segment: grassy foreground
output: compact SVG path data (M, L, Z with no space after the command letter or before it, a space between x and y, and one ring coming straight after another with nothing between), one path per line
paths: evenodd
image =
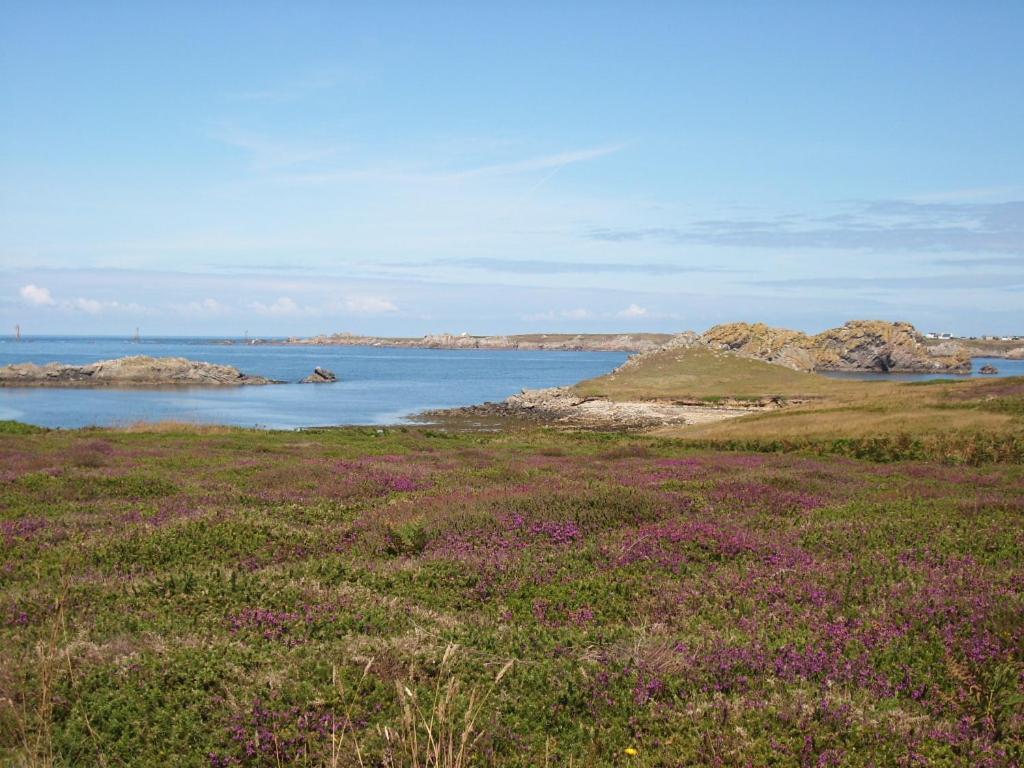
M447 435L418 430L345 430L282 434L229 429L41 432L7 426L0 441L0 765L105 766L1013 766L1024 760L1024 471L1015 463L956 468L930 462L874 463L835 457L700 451L660 438L538 432L495 435Z

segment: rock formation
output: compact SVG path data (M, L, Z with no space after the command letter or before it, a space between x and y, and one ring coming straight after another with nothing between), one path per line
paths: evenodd
M730 350L741 355L806 371L938 372L969 373L971 369L970 355L962 349L933 350L926 346L920 333L909 322L851 321L838 328L830 329L814 336L791 330L773 328L763 324L735 323L715 326L699 338L713 349Z
M245 374L231 366L195 361L177 357L156 358L140 355L82 365L54 363L39 365L29 363L10 365L0 368L0 387L103 387L221 386L258 385L280 383L264 377Z
M994 366L990 364L986 364L979 368L978 373L985 375L995 375L999 373L998 369Z
M313 372L310 375L303 379L301 383L332 383L336 381L337 377L335 373L329 370L319 367L315 367Z

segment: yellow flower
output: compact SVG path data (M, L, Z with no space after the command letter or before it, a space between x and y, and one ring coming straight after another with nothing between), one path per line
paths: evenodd
M638 750L632 747L629 747L624 750L625 754L632 756L634 756L639 754Z

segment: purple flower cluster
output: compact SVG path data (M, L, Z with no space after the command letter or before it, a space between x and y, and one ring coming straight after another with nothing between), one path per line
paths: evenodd
M227 768L231 766L264 766L320 764L319 759L329 755L332 734L336 737L350 724L344 718L323 707L316 706L305 708L294 706L281 709L269 709L260 699L256 699L248 710L232 715L228 730L229 736L234 746L233 754L211 752L208 756L210 768ZM362 724L352 723L354 728Z

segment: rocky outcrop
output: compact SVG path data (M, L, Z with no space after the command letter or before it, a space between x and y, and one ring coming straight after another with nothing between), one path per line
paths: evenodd
M72 365L57 363L38 365L29 363L10 365L0 368L0 387L133 387L262 385L280 383L264 377L245 374L231 366L195 361L177 357L158 358L139 355L81 365Z
M335 373L329 370L319 367L315 367L313 372L310 375L303 379L301 383L332 383L336 381L337 377Z
M994 366L990 364L986 364L979 368L978 373L984 375L995 375L999 373L998 369Z
M712 349L729 350L741 355L805 371L943 372L968 374L971 369L970 355L962 349L935 349L927 347L921 334L909 322L851 321L842 326L811 336L797 331L773 328L764 324L735 323L715 326L699 338Z
M700 340L713 349L733 351L743 356L778 364L797 370L807 371L815 369L816 363L812 338L802 332L771 327L763 323L750 324L741 322L715 326L701 336Z

